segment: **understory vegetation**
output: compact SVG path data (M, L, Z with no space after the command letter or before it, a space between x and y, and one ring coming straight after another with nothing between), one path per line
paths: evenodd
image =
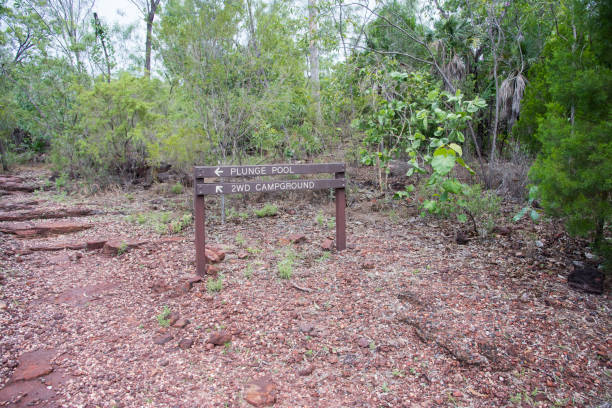
M155 182L171 171L179 181L189 180L193 165L244 164L329 158L373 167L380 193L414 203L423 214L447 217L482 238L491 233L499 216L501 195L519 201L516 211L537 221L543 213L563 219L570 233L590 239L595 250L610 258L612 209L612 4L603 0L537 0L493 1L470 0L351 2L292 2L181 0L145 0L148 12L144 56L123 46L136 41L135 26L112 25L94 13L103 6L102 1L26 0L15 2L0 1L0 167L6 171L23 162L44 161L51 166L63 188L74 181L102 186ZM163 233L178 232L191 224L190 213L172 219L162 213L134 215L130 220ZM279 265L279 277L291 277L291 261ZM275 216L277 208L267 207L254 212L257 217ZM240 220L250 216L228 208L227 219ZM183 184L175 181L170 192L182 195ZM389 181L398 175L403 180L400 187Z

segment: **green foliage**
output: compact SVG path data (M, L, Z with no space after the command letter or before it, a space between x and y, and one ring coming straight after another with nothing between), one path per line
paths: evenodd
M180 183L178 182L171 186L171 192L176 195L182 194L183 190L183 185Z
M276 216L278 212L278 208L274 205L269 203L264 205L264 207L260 208L262 209L254 210L255 215L260 218L265 217L269 217Z
M128 215L126 218L129 222L136 224L145 226L160 234L178 233L189 227L193 223L193 219L191 213L185 213L181 215L174 214L168 211L155 212L151 211L151 212L140 213Z
M216 279L211 277L209 277L206 283L206 287L208 292L218 292L222 290L223 288L223 281L224 277L223 274L219 274L217 278Z
M543 74L537 77L535 87L547 90L541 112L537 112L537 129L534 134L542 147L530 172L531 179L538 185L542 205L548 213L565 218L568 231L573 234L591 237L603 253L610 245L603 237L612 220L612 138L612 119L610 107L612 103L612 67L609 60L600 53L600 45L594 44L590 38L601 34L606 27L595 23L606 6L583 0L566 0L561 3L558 28L546 44L545 55L538 68Z
M170 323L169 317L171 313L171 311L168 306L164 306L162 311L156 316L157 321L161 327L169 327Z
M80 89L77 98L74 114L77 120L73 128L53 141L53 161L56 167L70 171L72 175L80 175L101 181L101 177L119 177L125 179L135 178L151 164L156 163L159 158L155 127L160 117L161 105L163 101L164 88L159 81L135 78L125 73L117 80L110 83L97 82L92 90Z
M294 263L296 259L297 255L292 249L288 248L285 252L284 257L278 262L277 266L277 270L279 278L284 279L290 279L293 275L293 271Z

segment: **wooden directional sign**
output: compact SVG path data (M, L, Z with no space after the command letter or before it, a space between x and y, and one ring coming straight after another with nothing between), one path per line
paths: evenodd
M346 238L345 234L346 224L345 209L346 205L345 190L345 163L325 163L321 164L283 164L261 165L231 166L194 166L194 193L196 261L197 273L202 276L206 273L205 242L205 208L204 195L254 193L282 191L311 190L333 188L335 192L336 210L336 249L340 251L346 249ZM265 180L242 182L214 182L204 179L217 178L234 178L249 177L254 178L272 176L283 176L298 174L318 174L321 173L334 173L334 179Z

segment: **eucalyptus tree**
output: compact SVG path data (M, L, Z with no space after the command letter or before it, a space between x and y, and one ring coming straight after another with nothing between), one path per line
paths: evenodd
M146 24L145 52L144 69L144 74L146 77L150 77L151 65L151 59L153 35L153 25L156 14L161 3L161 0L130 0L130 2L136 6L143 17Z

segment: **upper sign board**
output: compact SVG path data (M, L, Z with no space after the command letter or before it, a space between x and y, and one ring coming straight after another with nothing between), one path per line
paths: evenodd
M194 170L195 178L230 177L247 177L272 176L298 174L336 173L345 172L345 163L328 163L326 164L289 164L267 165L225 166L196 166Z

